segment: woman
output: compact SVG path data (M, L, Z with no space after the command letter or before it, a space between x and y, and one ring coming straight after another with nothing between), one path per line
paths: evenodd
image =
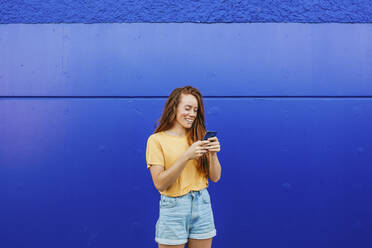
M201 140L206 132L204 121L204 108L201 94L199 90L190 86L177 88L172 91L166 103L158 126L153 134L147 140L146 160L147 166L151 173L154 185L161 195L159 205L159 218L156 224L156 232L155 239L159 248L166 247L183 247L186 242L188 248L211 248L212 238L216 236L216 232L210 198L207 188L209 179L214 182L219 181L221 174L221 167L217 155L220 150L220 145L217 137L210 138L206 141Z

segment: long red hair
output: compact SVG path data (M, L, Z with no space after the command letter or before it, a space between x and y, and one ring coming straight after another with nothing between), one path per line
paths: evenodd
M202 96L199 90L191 86L186 86L182 88L177 88L172 91L167 100L162 113L161 117L155 123L155 127L158 122L160 122L154 133L168 130L172 127L176 117L177 108L181 100L181 94L190 94L194 96L197 100L198 104L198 108L196 118L191 128L187 131L188 143L190 145L195 142L202 139L206 132L204 116L204 108L203 103ZM198 158L198 169L207 179L209 176L209 161L208 156L205 154Z

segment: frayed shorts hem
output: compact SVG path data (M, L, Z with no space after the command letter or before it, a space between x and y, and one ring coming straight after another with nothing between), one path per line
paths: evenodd
M155 241L160 244L169 245L180 245L185 244L189 241L186 239L175 240L159 238L155 237ZM216 230L215 228L212 232L201 234L191 234L190 233L189 238L194 239L208 239L216 236Z
M190 233L189 238L194 239L208 239L216 236L216 229L214 229L214 230L208 233L202 234L194 234Z
M155 237L155 241L160 244L169 245L177 245L186 244L188 240L184 239L185 240L176 240L164 239Z

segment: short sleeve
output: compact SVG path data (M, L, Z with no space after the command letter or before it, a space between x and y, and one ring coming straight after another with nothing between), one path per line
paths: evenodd
M159 141L150 136L147 141L146 156L147 169L149 169L151 165L160 165L164 167L164 157L162 149L160 144Z

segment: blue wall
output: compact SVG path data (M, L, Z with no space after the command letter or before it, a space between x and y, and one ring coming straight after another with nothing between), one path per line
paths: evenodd
M153 24L58 24L36 25L17 24L0 26L0 32L4 35L0 42L0 51L3 57L0 61L0 95L9 96L167 96L176 84L191 82L197 84L205 95L216 96L372 96L372 33L370 25L360 24L325 24L319 25L295 24Z
M261 22L350 22L370 22L371 10L366 1L340 2L328 6L329 1L276 1L235 3L227 1L214 4L200 1L183 2L179 12L172 12L171 2L87 2L75 1L62 5L54 1L0 2L0 23L12 23L0 26L0 248L36 247L40 248L123 247L155 247L154 234L158 211L159 194L154 187L145 162L146 139L154 130L154 122L159 118L167 97L173 88L190 84L200 89L204 96L207 128L218 131L221 148L219 155L222 167L222 178L217 184L209 182L217 232L212 247L303 248L324 247L355 248L370 248L372 244L372 175L372 30L370 24L231 23L198 24L194 23L100 23L105 22L182 22L202 20L214 22L254 21L247 11L260 9L267 15L254 15ZM142 6L157 6L146 11ZM308 4L307 14L301 11Z
M209 184L218 235L214 241L214 247L226 247L227 243L235 247L363 247L368 248L372 242L370 234L372 229L371 203L371 130L372 111L370 99L294 98L206 98L207 126L218 131L222 149L219 155L223 169L222 179L216 184ZM154 188L144 158L146 137L152 132L152 124L159 114L166 99L88 98L36 99L1 99L0 105L1 123L1 141L0 193L2 201L1 207L0 242L2 247L121 247L125 246L154 247L154 229L157 216L159 196Z

